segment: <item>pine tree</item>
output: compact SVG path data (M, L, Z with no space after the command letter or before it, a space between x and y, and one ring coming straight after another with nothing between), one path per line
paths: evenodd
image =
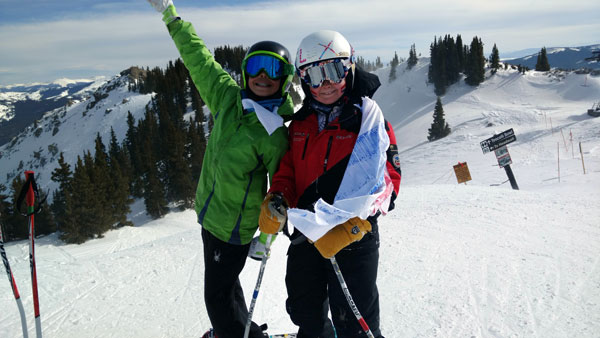
M185 156L185 148L186 138L184 132L177 127L183 123L177 123L177 120L170 119L166 111L162 110L164 106L159 106L159 131L163 150L159 156L164 164L164 168L159 174L166 188L166 197L168 201L179 203L184 208L188 208L192 206L195 189L192 182L190 169Z
M196 119L197 119L203 123L205 119L203 107L205 105L197 89L193 83L191 76L188 75L188 82L191 84L189 88L190 93L192 110L194 111L196 115Z
M499 52L495 43L492 49L492 53L490 57L491 66L492 70L492 73L495 74L500 66L500 61Z
M438 95L434 111L432 124L429 130L428 141L434 141L440 139L450 134L451 130L449 126L446 122L444 116L444 112L440 97Z
M120 145L118 141L115 133L113 128L111 127L110 141L109 146L108 155L110 162L110 166L116 163L120 167L121 175L125 181L127 190L130 191L132 172L131 163L127 152L127 148Z
M459 62L458 53L454 39L450 35L446 35L443 41L442 47L445 60L446 80L445 86L447 87L455 83L459 80L460 74L460 69Z
M136 140L136 145L139 149L139 158L140 162L139 175L143 178L150 168L154 168L158 165L160 165L159 161L161 149L160 143L160 136L158 130L158 123L153 110L147 106L144 117L138 122Z
M441 38L434 37L434 42L430 46L430 53L431 59L428 74L428 81L434 84L434 92L439 96L445 94L448 83L448 77L446 64L447 60L446 53L446 49Z
M483 52L483 45L482 41L478 37L474 37L471 43L468 55L467 56L467 62L465 68L466 75L465 82L472 86L476 86L483 82L485 78L485 58Z
M108 179L107 166L96 164L97 161L90 151L84 152L83 161L82 176L87 176L87 181L89 185L86 190L84 185L76 187L74 181L74 190L83 191L87 190L87 194L79 201L75 202L80 208L81 218L86 226L84 232L88 238L95 238L102 237L102 234L110 228L110 209L108 206ZM101 183L102 179L107 180Z
M366 67L366 62L363 57L359 56L356 59L356 67L357 67L363 70L368 71Z
M136 197L142 197L143 193L143 189L142 176L144 171L144 167L142 162L139 144L139 137L138 128L135 123L135 120L132 114L128 110L127 121L128 128L127 130L124 142L124 147L127 151L131 168L131 173L129 178L131 194Z
M35 214L35 236L46 235L53 233L57 231L57 226L55 218L47 201L45 197L49 194L41 189L39 192L40 196L40 200L36 202L36 207L39 203L39 212Z
M62 230L63 226L66 222L66 205L67 195L71 192L72 188L71 181L72 183L72 173L69 164L65 162L63 153L61 151L58 161L59 166L52 171L51 176L51 180L59 184L58 189L54 192L52 206L51 204L51 209L55 216L55 220L59 231Z
M127 178L123 176L121 167L117 158L111 157L109 172L111 178L109 187L111 199L110 200L111 223L116 225L118 227L127 226L131 226L134 224L127 219L127 216L130 212L130 206L133 201L130 197L128 182Z
M228 45L224 46L216 47L213 54L215 59L224 69L230 73L232 77L240 83L241 67L242 62L245 55L248 49L241 45L232 47Z
M416 65L418 60L416 52L415 44L412 44L409 52L409 56L407 62L407 69L411 69Z
M5 194L6 189L7 189L5 185L1 184L0 185L0 223L4 223L3 221L3 217L8 214L7 213L7 212L10 208L10 204L8 201L9 196Z
M112 182L109 172L109 161L105 146L99 133L98 132L95 142L95 151L93 163L85 163L88 167L91 182L93 186L93 190L96 195L95 198L97 204L94 208L98 213L96 221L97 228L95 232L96 236L101 237L103 233L111 229L114 222L112 215L111 200L113 199L111 186ZM84 164L86 159L88 157L84 157Z
M396 51L394 57L392 60L390 64L391 68L389 77L389 81L390 83L396 79L396 69L399 63L399 59L397 54Z
M27 239L28 237L28 225L27 218L20 214L26 212L25 202L23 202L22 210L16 210L13 208L9 208L13 211L9 213L4 225L6 236L14 240ZM17 199L19 194L25 182L21 175L17 175L11 183L12 198L13 204Z
M550 65L548 61L546 48L544 46L538 54L537 60L535 68L536 71L549 71L550 69Z
M467 46L463 46L461 34L458 34L456 40L456 47L458 59L458 66L459 72L464 72L465 70L466 49L464 48Z
M67 243L74 243L79 244L92 237L90 228L93 221L93 212L88 211L88 207L90 203L87 202L88 196L92 195L91 191L92 187L89 177L84 167L82 159L78 156L76 165L75 165L71 187L71 192L65 195L65 217L64 222L61 226L61 239Z
M167 202L165 198L165 190L163 185L158 176L158 171L155 166L154 168L150 168L146 175L144 182L145 189L144 190L144 200L146 211L152 218L157 219L162 217L167 214L168 210L167 206Z
M160 178L160 173L163 169L164 163L159 162L158 158L159 150L157 139L159 139L158 125L153 112L147 108L145 117L139 124L139 139L141 159L143 166L142 180L143 186L143 195L147 213L156 219L164 216L167 212L166 188Z
M9 197L6 193L7 188L4 184L0 184L0 226L4 236L4 241L7 242L13 239L9 234L9 220L14 212L14 209Z

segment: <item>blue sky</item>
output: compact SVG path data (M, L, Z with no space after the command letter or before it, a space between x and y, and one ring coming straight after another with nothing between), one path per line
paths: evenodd
M486 54L496 42L502 57L510 52L533 48L550 47L571 47L600 43L600 0L508 0L500 1L478 0L425 0L405 2L396 0L292 1L262 1L240 0L226 1L174 0L181 18L193 23L198 33L211 49L223 44L248 46L259 40L273 40L283 42L294 55L298 44L305 35L321 29L331 29L339 31L347 37L359 55L373 61L379 55L385 63L397 52L400 57L407 57L410 45L414 43L418 52L427 57L434 36L461 34L463 41L468 42L476 35L485 43ZM95 76L112 76L133 65L146 67L163 66L178 56L158 13L144 0L0 0L0 85L53 81L60 78L91 78Z

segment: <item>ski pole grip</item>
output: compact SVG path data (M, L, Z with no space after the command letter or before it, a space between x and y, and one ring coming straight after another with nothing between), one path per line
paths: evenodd
M28 188L26 198L26 204L28 208L28 212L32 212L34 210L29 210L29 209L34 207L35 199L33 186L34 180L34 172L32 171L25 171L26 181L30 181L32 183L28 185Z

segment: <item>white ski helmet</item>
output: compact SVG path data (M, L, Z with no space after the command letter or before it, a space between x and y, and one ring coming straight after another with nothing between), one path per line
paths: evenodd
M295 64L297 72L303 66L317 62L334 59L348 59L353 71L355 61L354 58L354 50L348 41L339 32L328 30L321 30L306 36L301 42L297 50Z

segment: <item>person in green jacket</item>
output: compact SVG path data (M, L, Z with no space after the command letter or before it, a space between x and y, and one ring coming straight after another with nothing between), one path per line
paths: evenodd
M212 327L218 338L243 338L248 312L239 279L247 257L262 258L265 236L254 237L257 230L261 204L266 194L267 174L272 178L288 146L287 129L282 122L293 114L293 104L287 92L294 72L289 51L281 44L271 41L261 41L250 47L242 63L242 87L217 63L204 43L197 35L191 24L180 19L171 0L147 0L155 9L163 14L163 19L200 95L212 114L214 125L208 141L196 194L195 208L202 230L205 269L204 286L205 303ZM252 338L264 337L263 329L253 322L249 333Z

